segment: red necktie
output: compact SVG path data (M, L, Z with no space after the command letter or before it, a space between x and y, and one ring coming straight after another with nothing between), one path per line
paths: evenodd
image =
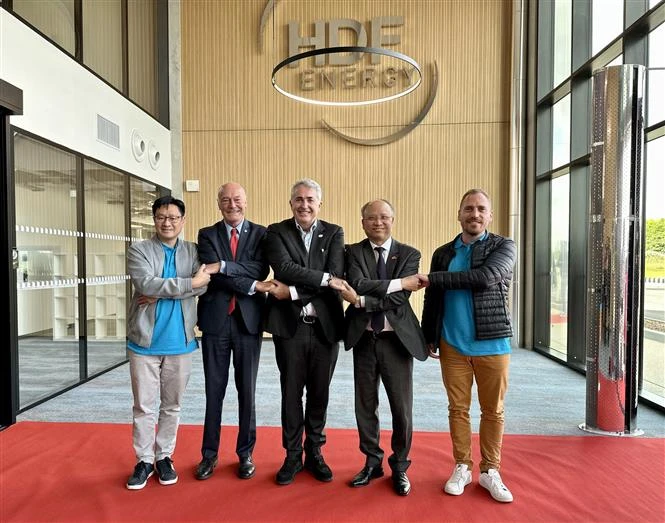
M237 231L234 226L231 230L231 235L230 244L232 256L234 261L235 261L238 243L238 238ZM229 315L232 314L235 308L236 298L235 300L235 295L232 295L229 305L228 312Z

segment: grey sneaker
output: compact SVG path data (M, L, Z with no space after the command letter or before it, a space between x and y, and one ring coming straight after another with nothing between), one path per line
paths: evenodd
M454 469L449 479L444 486L444 491L448 494L457 496L463 494L465 486L472 482L472 475L466 464L457 464Z
M143 461L141 461L136 464L132 475L127 479L126 488L132 490L139 490L144 488L148 480L154 473L153 465Z
M481 473L479 482L481 486L488 490L493 498L497 501L506 503L514 501L512 494L509 490L503 483L498 470L494 469L490 469L486 472Z
M168 456L158 461L154 464L158 474L160 484L164 485L168 485L175 484L178 480L178 476L173 465L173 461Z

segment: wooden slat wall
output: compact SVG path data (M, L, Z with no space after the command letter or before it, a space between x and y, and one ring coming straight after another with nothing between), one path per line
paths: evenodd
M198 229L221 218L216 205L216 190L224 181L238 181L246 187L249 201L248 218L265 225L291 216L287 198L293 181L307 176L318 180L324 191L321 218L344 226L347 244L363 238L358 209L367 200L380 197L390 200L397 209L394 237L422 250L421 271L428 271L432 251L459 231L456 215L460 196L467 188L482 187L494 197L494 231L508 234L508 216L511 10L510 0L404 0L400 1L282 0L276 3L274 15L265 28L262 50L258 43L259 22L266 0L189 0L182 2L183 179L200 179L200 193L184 193L188 209L186 239L195 240ZM423 84L409 96L387 103L356 108L315 106L290 100L274 90L269 80L273 66L286 57L286 21L299 20L303 34L311 33L314 19L351 18L366 24L373 16L404 16L404 25L394 31L402 40L395 50L415 58L424 68ZM355 145L332 136L319 122L323 118L342 131L357 137L385 136L407 124L418 114L430 91L431 65L436 60L439 70L439 89L435 103L423 123L403 139L384 146L370 147ZM421 309L422 292L413 296L414 307Z

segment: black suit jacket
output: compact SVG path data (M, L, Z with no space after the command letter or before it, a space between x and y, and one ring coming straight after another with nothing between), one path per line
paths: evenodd
M293 217L268 227L265 242L266 256L277 280L287 285L296 287L300 300L277 300L272 296L268 296L268 308L264 329L274 335L289 338L295 334L303 305L310 303L314 306L324 335L330 343L338 341L343 337L343 309L339 293L331 288L320 286L325 272L341 277L344 271L344 238L343 229L339 226L319 219L311 243L309 253L305 247Z
M262 246L266 228L245 219L239 238L235 262L232 257L228 234L224 222L220 221L211 226L200 229L197 242L201 263L214 263L222 260L226 262L225 274L220 273L212 275L206 293L200 296L198 303L198 325L202 332L208 334L219 334L228 318L227 312L232 295L236 295L236 305L240 310L241 317L249 333L259 335L262 331L262 315L265 304L265 294L258 291L250 297L248 293L254 281L262 281L267 277L269 270Z
M377 265L374 252L368 239L347 247L347 280L360 296L364 296L365 306L360 308L352 304L346 309L346 319L347 327L345 339L345 347L348 351L359 342L366 329L371 317L371 312L384 311L387 319L401 343L412 356L421 361L427 360L428 355L422 330L409 302L411 292L406 290L386 294L390 280L417 274L421 256L420 252L412 247L398 242L393 238L391 248L387 258L386 268L388 279L378 280L376 274Z

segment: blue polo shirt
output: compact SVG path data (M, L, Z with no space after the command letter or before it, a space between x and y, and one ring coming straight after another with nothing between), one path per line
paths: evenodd
M511 352L510 338L506 337L488 340L476 340L472 291L465 289L459 290L445 290L444 295L444 314L442 328L442 338L464 356L481 356L507 354ZM447 270L451 272L457 272L468 271L471 267L471 256L473 244L478 241L484 241L487 236L487 231L479 239L467 245L461 239L461 235L454 244L455 254Z

